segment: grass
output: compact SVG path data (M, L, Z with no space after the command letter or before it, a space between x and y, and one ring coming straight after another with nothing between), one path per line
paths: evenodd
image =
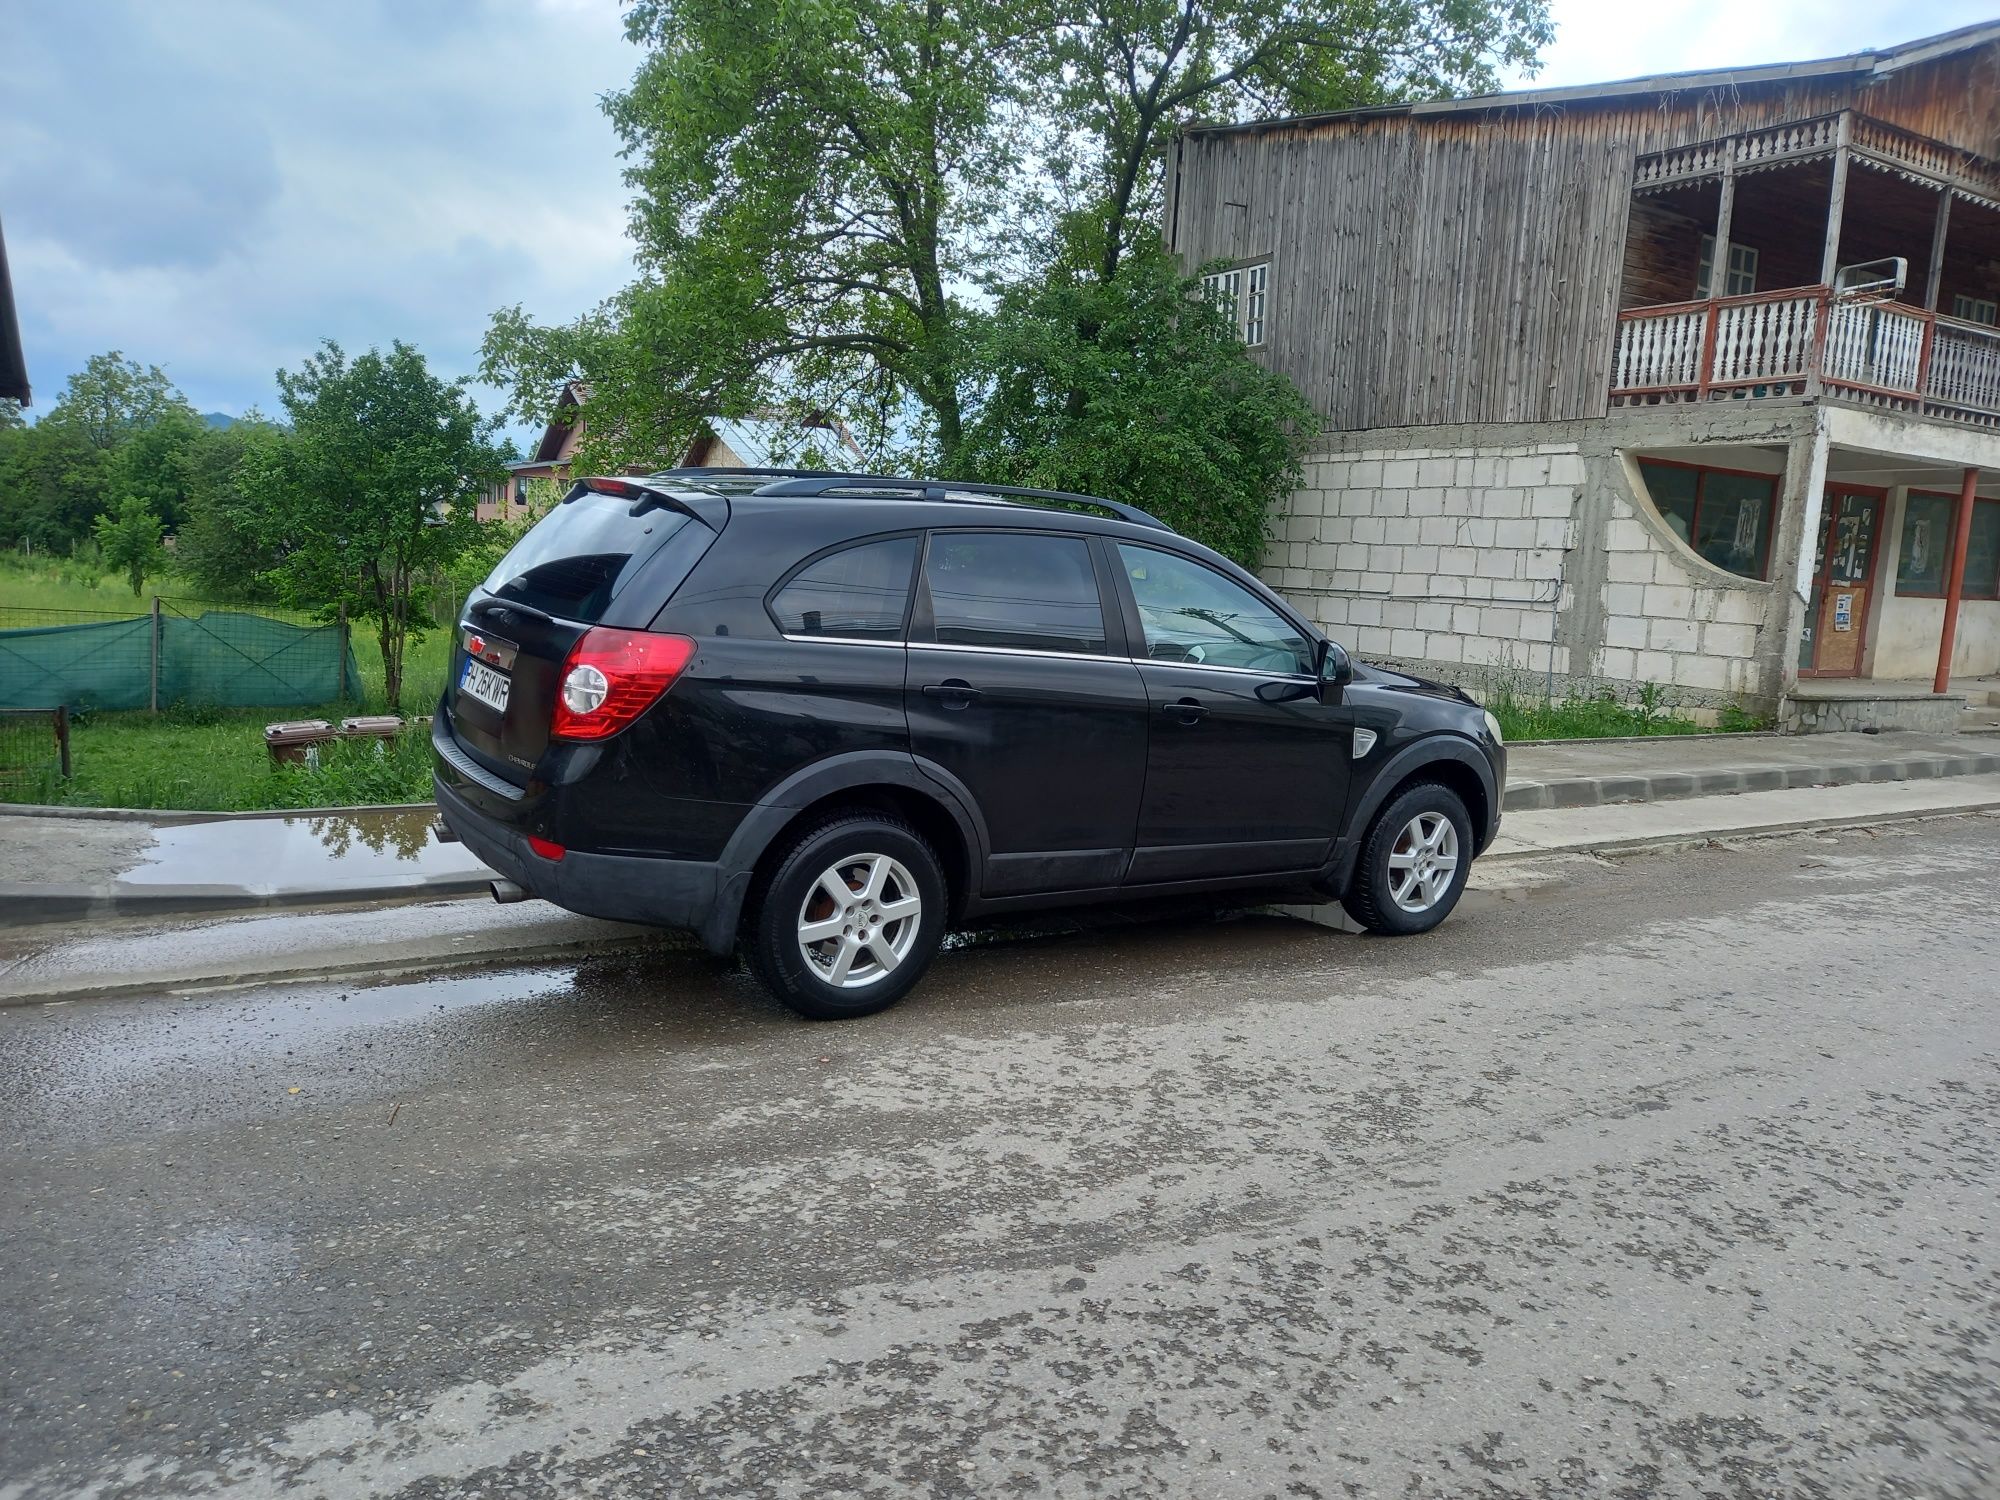
M0 784L0 800L170 810L240 811L424 801L431 796L429 743L422 730L407 731L392 742L345 741L323 746L317 767L273 764L263 742L263 727L275 717L337 719L354 706L334 704L308 709L165 710L156 718L147 712L83 713L72 719L72 776L66 784L54 776Z
M1643 684L1637 702L1622 702L1609 692L1557 701L1524 699L1503 688L1485 700L1484 705L1500 721L1505 740L1511 743L1527 740L1569 740L1755 731L1769 728L1769 723L1732 706L1722 710L1715 725L1705 725L1665 703L1656 684Z

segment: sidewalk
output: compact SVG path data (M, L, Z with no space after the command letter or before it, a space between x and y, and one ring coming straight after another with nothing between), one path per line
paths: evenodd
M426 804L280 816L158 815L0 810L0 927L40 922L434 899L483 894L491 873L460 845L436 840L435 810ZM1901 783L2000 774L2000 740L1986 735L1855 734L1785 737L1769 735L1675 736L1520 745L1511 750L1504 837L1522 837L1523 814L1867 783Z
M676 934L580 917L537 902L498 907L484 901L442 900L383 909L248 913L211 920L129 918L0 928L0 1008L119 996L176 996L255 983L352 981L488 965L565 964L593 955L677 951L693 963L707 960L692 943ZM1751 838L1798 830L1877 825L1939 817L1985 815L2000 837L2000 774L1940 780L1759 792L1738 796L1533 812L1511 815L1493 849L1474 866L1466 899L1474 904L1590 878L1605 856ZM1355 930L1336 906L1285 909L1336 930Z

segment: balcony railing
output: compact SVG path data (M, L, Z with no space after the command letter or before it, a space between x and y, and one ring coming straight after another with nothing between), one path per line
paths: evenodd
M2000 331L1895 303L1843 298L1824 285L1758 294L1633 309L1621 314L1611 381L1612 403L1620 405L1826 392L1875 406L2000 428Z

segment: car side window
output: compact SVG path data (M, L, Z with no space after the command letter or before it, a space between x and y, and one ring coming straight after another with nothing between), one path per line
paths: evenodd
M1087 542L1080 538L1018 533L933 533L924 569L934 617L934 639L943 644L1099 654L1107 652L1107 634L1096 575Z
M1211 568L1172 553L1121 543L1117 549L1140 615L1146 655L1151 659L1276 673L1312 675L1316 654L1310 641L1252 592Z
M822 557L797 573L770 601L770 612L786 635L875 640L901 640L914 569L917 539L911 535L856 545Z

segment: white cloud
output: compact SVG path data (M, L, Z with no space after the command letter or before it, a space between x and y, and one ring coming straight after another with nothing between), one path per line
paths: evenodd
M1993 19L1992 0L1923 0L1898 6L1883 6L1876 0L1769 0L1757 5L1738 0L1683 0L1680 4L1643 5L1592 0L1552 0L1556 40L1544 55L1544 67L1529 86L1560 86L1605 82L1657 73L1817 59L1891 45Z

